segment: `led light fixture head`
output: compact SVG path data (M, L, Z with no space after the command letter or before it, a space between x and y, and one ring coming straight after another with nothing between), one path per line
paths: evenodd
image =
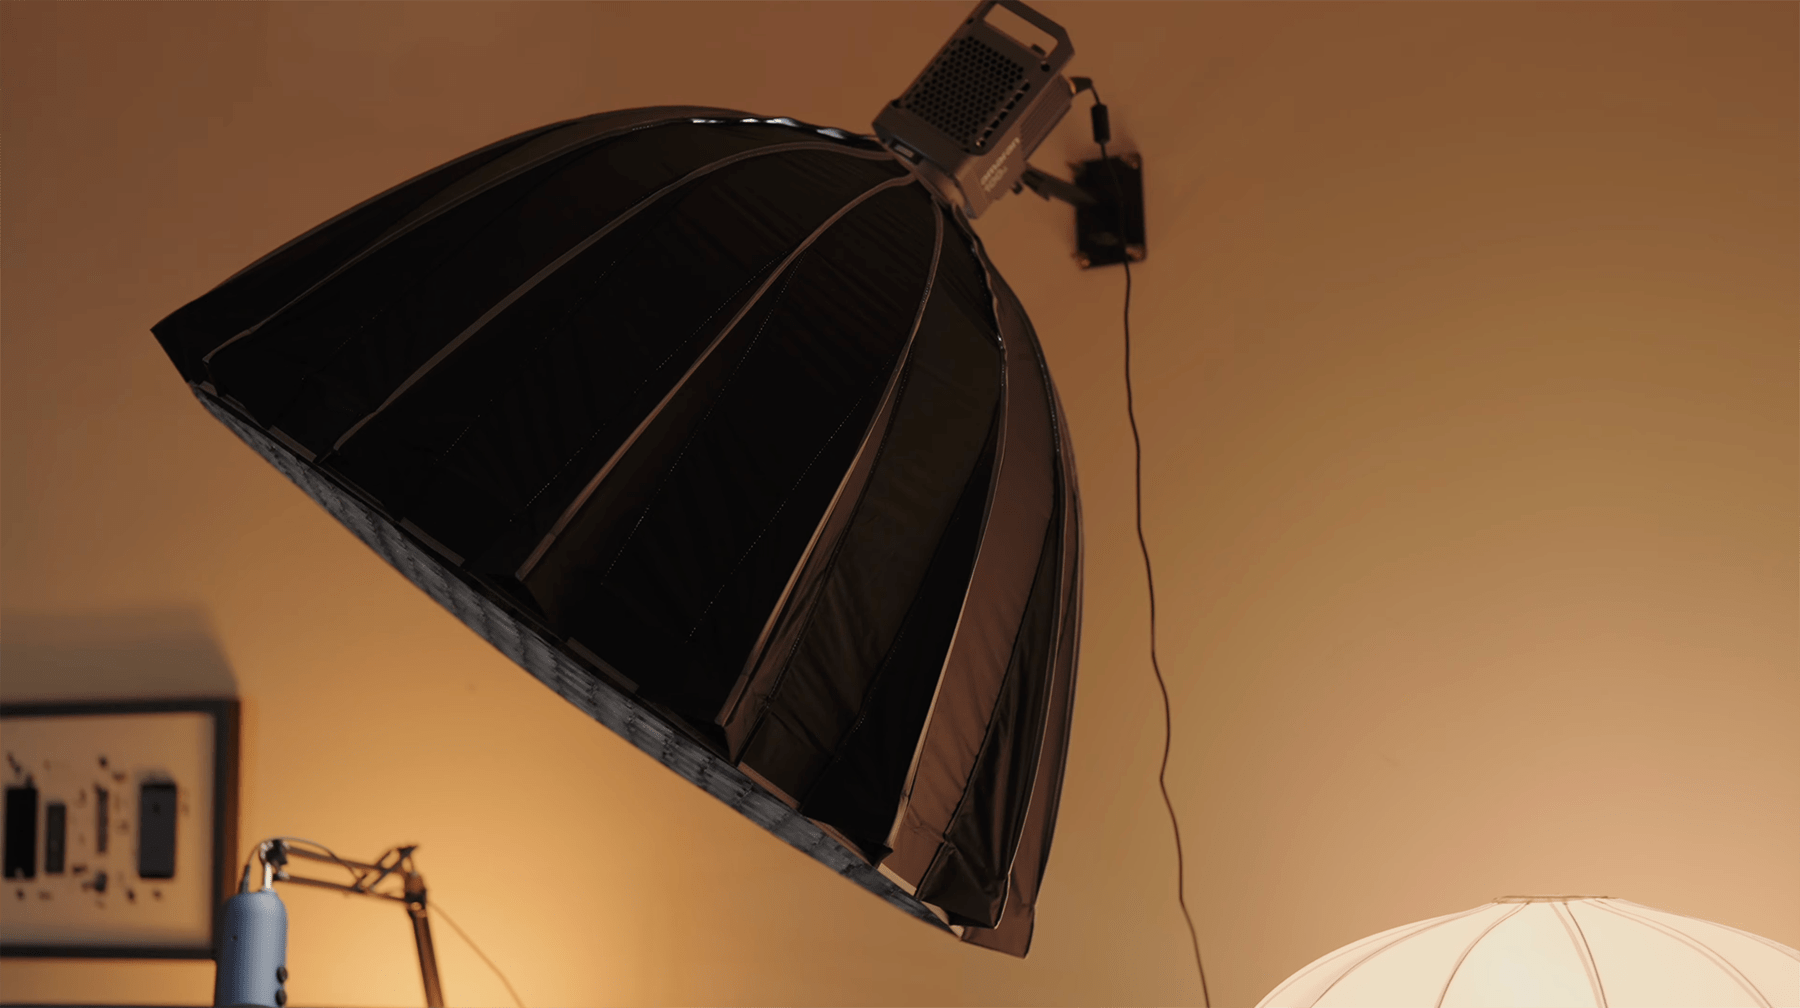
M1027 160L1071 108L1073 89L1060 72L1073 55L1073 48L1063 28L1018 0L982 0L905 93L885 107L874 122L875 135L915 173L973 220L1020 182Z

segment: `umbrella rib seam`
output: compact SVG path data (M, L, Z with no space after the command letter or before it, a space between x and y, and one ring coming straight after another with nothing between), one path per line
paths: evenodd
M800 561L794 569L758 640L751 650L751 655L756 656L766 645L767 639L774 629L798 578L816 546L818 537L829 520L834 509L830 507L815 529L814 535ZM743 685L731 703L724 720L731 720L747 694L750 679L754 678L756 661L752 656L743 674ZM891 429L881 431L882 436L875 450L876 458L870 462L870 473L850 510L854 512L859 509L873 476L873 470L888 442ZM908 382L911 361L909 354L896 365L895 383L889 394L896 397L903 394ZM782 662L790 661L811 622L812 607L809 607L805 624L797 632ZM828 571L834 566L843 546L844 534L830 545L830 553L821 564L823 571ZM750 727L745 731L743 748L747 748L750 740L754 737L766 712L767 698L764 709L756 714ZM772 696L779 688L784 678L785 664L769 687L768 696Z
M379 236L368 246L261 321L240 332L211 350L202 359L202 364L209 364L214 355L236 342L253 334L269 321L290 309L347 270L392 242L504 182L580 147L660 123L638 125L614 134L586 138L541 156L530 163L519 165L507 170L485 184L403 226L393 228ZM519 146L524 146L556 129L576 123L579 119L557 124L524 139ZM432 169L394 187L387 192L400 190L439 169ZM346 215L341 214L313 230L321 230Z
M975 566L979 563L980 550L987 526L992 517L992 508L1003 449L1005 421L1005 367L1002 355L1001 372L1001 390L991 415L989 432L983 450L992 444L992 454L987 485L982 505L981 534L977 539L969 582L965 584L963 601L958 610L957 626L953 629L951 642L939 667L938 680L915 746L902 794L902 799L889 832L889 840L897 838L911 805L917 782L917 776L943 689L944 681L968 605L968 594L973 586ZM923 869L919 878L925 878Z
M1455 978L1461 967L1477 945L1499 926L1523 910L1528 904L1519 904L1488 926L1472 940L1459 956L1446 979L1443 987L1434 1004L1434 1008L1442 1008Z
M376 408L363 416L333 444L332 451L338 451L368 423L387 409L448 357L502 313L575 258L636 217L682 187L732 164L758 157L794 151L823 149L838 152L841 148L820 142L800 142L753 149L720 159L694 170L643 198L553 260L491 307L415 370Z
M827 762L808 787L807 796L801 799L803 804L823 777L834 767L841 763L849 741L867 720L870 704L879 684L884 681L889 659L910 631L904 616L901 624L866 685L856 715L851 724L840 736ZM915 314L913 326L902 355L910 364L910 354L916 334L933 291L942 237L942 214L934 214L936 230L933 259ZM875 481L875 473L884 457L893 432L891 420L870 465L869 474L852 512L859 512L869 489ZM807 615L807 626L798 633L775 683L771 687L769 695L772 700L786 676L787 667L816 618L816 607ZM838 558L848 538L847 533L834 543L830 556L822 567L821 578L829 577L836 568ZM910 367L906 375L900 379L894 391L896 402L910 385Z
M1800 961L1800 952L1766 937L1715 921L1705 921L1710 925L1732 932L1742 937L1764 944L1790 958ZM1610 903L1634 907L1643 910L1660 913L1669 913L1671 912L1638 904L1628 900L1609 898Z
M1597 1008L1609 1008L1608 1003L1593 955L1582 928L1573 913L1573 905L1561 903L1550 904L1567 928L1572 928L1572 934L1583 965L1592 986Z
M747 287L764 275L771 261L749 277L673 350L649 370L646 375L623 399L628 401L636 396L650 381L652 376L659 371L699 334L727 306ZM527 512L540 497L551 488L562 475L607 428L607 421L602 421L595 426L579 448L569 454L562 464L544 481L525 503L507 516L509 525ZM443 466L456 446L485 416L485 412L473 419L434 463L434 468ZM533 352L544 345L540 342Z
M1659 921L1596 902L1598 908L1630 920L1634 920L1672 937L1698 951L1729 975L1758 1002L1758 1008L1772 1008L1771 1002L1762 994L1761 990L1729 961L1701 941Z
M701 353L652 410L640 422L564 511L515 573L515 577L523 582L600 485L698 370L748 313L756 307L777 277L786 272L819 238L845 215L879 192L917 182L911 176L901 176L877 184L843 206L809 235L765 281L759 290Z
M879 687L888 680L888 674L892 667L894 656L913 631L908 612L883 655L864 690L855 719L833 748L831 758L815 780L822 779L835 767L842 763L851 740L867 721ZM927 562L925 576L929 575L930 567L936 562L937 548L933 548L933 558ZM946 532L954 516L954 506L945 526ZM942 547L944 532L939 533L938 549Z
M945 676L963 633L963 626L968 613L968 590L973 587L976 573L980 571L983 550L986 545L995 501L999 493L1006 453L1008 400L1011 394L1005 339L995 307L997 295L992 288L992 272L979 236L960 207L952 205L949 210L954 214L971 252L988 280L989 310L995 344L1000 351L1000 388L995 407L994 428L990 433L994 444L994 454L969 583L939 674L902 791L902 799L889 834L889 846L895 846L912 805L926 746L935 724ZM950 818L939 828L915 816L915 821L929 829L941 847ZM922 883L937 860L939 851L935 850L918 877Z
M1487 904L1464 912L1425 922L1420 926L1406 932L1367 954L1345 969L1311 1000L1310 1005L1315 1006L1339 983L1352 972L1371 959L1399 943L1424 932L1491 908L1492 904Z
M1017 657L1024 638L1024 616L1030 607L1030 595L1037 589L1038 578L1034 576L1017 632L1009 652L1009 662L996 694L995 706L990 710L983 739L970 770L970 782L983 758L997 742L1000 735L999 698L1004 695L1007 686L1027 672ZM950 849L960 850L949 838L968 806L972 787L966 781L962 794L947 820L943 832L946 836L921 878L920 890L927 889L926 881ZM1018 839L1029 811L1031 795L1028 791L1026 804L1013 831L1012 848L1005 871L1000 874L1004 891L1000 901L1003 915L1006 896L1010 894L1012 864L1017 855ZM1047 522L1044 543L1040 548L1038 570L1043 570L1043 549L1060 549L1052 543L1062 538L1060 522L1054 521ZM1040 722L1037 744L1028 748L1035 758L1041 749L1045 724ZM1053 577L1060 575L1060 561L1054 568ZM1036 770L1035 764L1030 778L1035 782ZM1002 922L997 918L994 927Z
M1035 575L1027 589L1025 601L1020 610L1020 623L1008 652L1009 660L995 691L993 706L988 707L983 739L970 766L957 802L945 819L941 830L934 830L939 839L939 845L920 877L919 889L923 892L927 887L927 882L949 850L955 846L948 838L968 801L973 775L994 737L996 713L1000 697L1012 675L1012 657L1016 655L1023 630L1023 618L1030 605L1030 598L1038 581ZM1001 343L1003 362L1007 359L1005 344L1006 337L1000 308L1002 290L1010 291L993 267L980 236L965 222L965 230L973 239L977 259L988 282L990 306L995 325L995 331ZM1034 346L1028 319L1025 319L1018 336L1027 344L1026 349L1031 355L1044 381L1046 402L1051 414L1051 452L1058 457L1051 465L1049 474L1053 493L1060 499L1059 475L1060 449L1056 434L1054 389L1048 379L1047 364ZM989 509L998 491L998 478L1002 472L1001 457L1004 453L1006 411L1003 403L1000 413L1002 432L995 458L994 469L995 482L990 494ZM1053 505L1053 510L1046 522L1045 543L1049 543L1053 533L1058 532L1056 518L1060 508ZM1017 853L1016 842L1006 870L1002 877L1003 887L1010 892L1011 868ZM1039 567L1045 546L1039 545ZM1005 386L1004 376L1011 371L1003 367L1003 390ZM921 735L922 740L929 727L929 714L925 731ZM910 805L911 790L909 786L907 797ZM984 540L987 526L984 521L983 532ZM1002 901L1002 914L1004 910L1004 895ZM1024 820L1020 817L1020 830Z
M1056 568L1053 575L1059 582L1052 618L1051 645L1046 654L1052 681L1045 695L1046 705L1051 702L1058 651L1056 645L1062 635L1069 584L1065 577L1067 558L1062 554L1067 537L1069 492L1065 480L1060 404L1045 358L1035 337L1035 332L1021 310L1022 326L1038 364L1050 415L1051 448L1056 460L1050 469L1055 510L1046 532L1046 540L1057 552ZM1030 776L1030 784L1012 841L1012 850L1004 873L1009 899L1014 869L1032 807L1038 797L1037 783L1042 767L1042 748L1049 733L1048 710L1046 706L1044 720L1040 723L1037 744L1029 750L1037 761ZM996 276L995 281L1004 286L1004 281ZM1070 713L1072 717L1073 701L1071 692Z
M798 489L820 459L842 431L861 404L866 401L874 385L884 376L878 372L866 385L863 392L816 451L803 470L796 478L768 520L751 543L746 547L723 577L719 586L697 616L687 635L689 642L695 639L707 614L711 611L727 587L726 582L738 569L767 535Z
M214 290L220 289L257 269L290 249L330 227L390 196L402 191L435 173L510 143L515 143L515 150L554 131L582 121L578 118L554 123L496 141L445 164L421 172L362 201L284 243L231 275L215 286ZM214 349L222 349L224 343ZM498 156L503 158L509 151Z
M794 276L791 272L770 307L770 313L764 320L712 400L661 476L631 529L623 538L609 563L598 579L602 584L607 580L629 547L638 530L648 518L652 507L672 478L676 469L687 454L696 436L716 410L725 390L730 386L761 339L783 301Z
M586 145L596 144L646 129L685 121L692 117L680 116L641 124L573 142L566 147L546 154L531 163L518 166L498 176L488 184L418 219L403 229L382 235L376 241L261 321L238 333L212 349L200 361L207 365L218 352L260 330L267 322L282 314L356 264L392 242L504 182ZM856 150L823 141L805 141L756 149L766 151L776 147L832 150L871 160L891 159L892 155ZM394 187L335 217L307 233L311 235L386 194L402 189L439 169L432 169ZM548 131L580 121L572 120L545 129L523 139L520 146L544 135ZM474 152L478 154L506 141L502 140ZM254 268L254 264L233 277Z
M832 501L825 510L753 646L728 703L719 720L722 725L733 720L754 679L761 655L794 589L818 545L821 536L839 507L839 501L856 466L854 458ZM932 257L911 329L894 366L894 374L875 413L877 422L884 410L895 409L909 382L912 352L923 317L932 295L941 258L943 235L942 215L933 204L934 232ZM866 475L855 502L847 505L850 515L859 510L890 437L893 421L891 415L875 445ZM841 535L822 564L821 577L834 566L843 540ZM760 712L744 735L746 744L760 722ZM868 449L868 439L874 432L872 427L865 435L863 445L859 447L858 456ZM780 684L778 677L768 695Z

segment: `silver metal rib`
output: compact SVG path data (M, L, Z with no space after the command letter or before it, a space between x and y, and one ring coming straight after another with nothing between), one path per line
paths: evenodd
M565 145L545 152L494 176L424 213L415 213L382 235L368 246L261 321L235 335L210 351L202 359L202 363L209 363L214 355L236 342L256 332L269 321L277 317L361 261L387 245L450 210L520 174L579 147L604 139L605 135L585 134L569 139ZM333 218L333 222L390 193L400 190L432 172L428 171L382 193ZM576 120L548 127L537 136L524 141L522 148L552 137L558 131L567 129L580 121ZM473 156L507 141L502 140L463 157ZM306 233L311 235L332 223L328 222ZM254 265L239 272L248 272Z
M935 229L932 257L912 326L898 355L886 389L858 450L793 569L753 646L737 681L716 721L723 726L733 719L761 661L763 651L802 573L808 565L824 531L836 512L865 453L878 450L885 441L886 430L922 319L933 292L940 262L944 236L943 216L934 203L932 207ZM865 481L872 479L875 464L871 463Z
M737 324L750 312L779 277L820 237L840 219L869 198L885 190L917 183L917 178L906 174L877 184L844 205L803 240L764 281L752 297L721 330L587 483L574 500L566 507L552 527L514 574L520 581L528 576L569 523L600 485L708 358L734 330Z
M390 231L265 318L215 347L202 358L202 364L209 364L215 355L236 342L253 334L331 281L387 245L471 199L525 172L572 150L608 138L602 135L573 138L567 145L499 174L461 196ZM815 141L758 149L762 151L801 147L826 149L874 160L892 160L892 154L862 151L823 141ZM674 119L641 124L620 132L629 132L682 120ZM394 188L404 188L410 181Z
M806 149L827 150L865 157L869 152L850 151L840 146L823 142L795 142L746 151L717 160L693 171L649 195L569 249L509 293L421 365L378 406L360 419L333 443L332 451L339 450L369 422L400 398L428 373L509 307L582 253L667 195L694 180L737 162L765 155Z

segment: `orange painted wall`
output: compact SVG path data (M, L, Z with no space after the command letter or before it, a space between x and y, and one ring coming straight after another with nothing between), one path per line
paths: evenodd
M1795 557L1800 114L1795 3L1046 4L1111 105L1119 145L1146 158L1151 242L1132 301L1147 516L1177 737L1168 775L1187 837L1189 890L1218 1005L1248 1005L1315 955L1377 930L1515 893L1604 892L1800 943L1800 704ZM859 129L908 83L965 12L965 4L7 4L0 8L4 159L4 680L9 700L57 689L107 690L180 691L208 652L225 664L246 704L243 839L298 833L360 856L413 841L434 894L513 978L527 1004L1038 1005L1199 1003L1174 889L1173 848L1156 789L1162 717L1145 652L1145 599L1131 527L1130 450L1120 373L1122 273L1073 267L1068 208L1016 197L977 225L1040 328L1076 432L1088 539L1087 619L1070 775L1033 956L1017 962L937 936L777 842L576 713L414 590L198 408L150 336L148 325L291 236L401 179L508 133L601 109L707 102ZM402 914L318 892L289 891L295 1004L420 1004ZM207 1001L211 964L76 963L0 961L3 999ZM504 1004L504 992L454 934L439 931L452 1004ZM1093 152L1078 110L1035 160L1048 168Z

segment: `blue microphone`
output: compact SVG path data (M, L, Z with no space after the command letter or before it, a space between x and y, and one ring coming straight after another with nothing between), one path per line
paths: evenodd
M287 913L273 886L274 866L265 855L263 888L252 891L253 865L247 865L239 892L225 902L216 960L214 1006L258 1006L282 1008L288 999L284 987L286 978Z

